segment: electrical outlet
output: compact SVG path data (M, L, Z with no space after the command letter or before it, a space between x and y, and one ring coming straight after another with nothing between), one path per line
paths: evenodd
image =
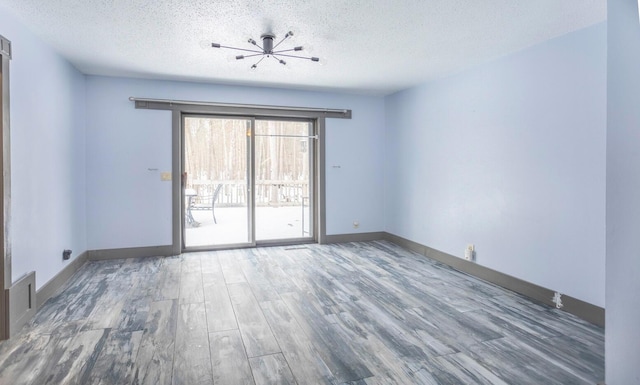
M552 297L552 301L556 306L556 308L560 309L564 306L562 302L562 294L558 293L560 292L555 292L553 298Z
M62 254L63 260L69 260L71 256L72 251L68 249L64 249Z
M475 248L474 244L468 244L465 250L465 260L470 261L474 261L475 259Z
M170 172L162 172L161 175L161 181L171 181L172 179L172 173Z
M358 222L357 220L353 222L353 228L355 229L359 228L360 222L359 224L359 220Z

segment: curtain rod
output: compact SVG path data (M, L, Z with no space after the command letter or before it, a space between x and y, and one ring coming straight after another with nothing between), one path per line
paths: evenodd
M267 109L276 110L298 111L305 112L311 112L333 114L339 114L350 117L352 110L344 109L310 108L308 107L288 107L282 106L262 105L244 104L222 103L213 102L191 101L180 100L162 99L145 98L129 97L129 100L138 103L138 102L149 103L159 103L166 104L170 106L177 105L206 106L218 107L241 108Z

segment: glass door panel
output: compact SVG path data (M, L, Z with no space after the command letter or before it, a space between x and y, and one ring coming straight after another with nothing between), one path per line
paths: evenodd
M184 219L184 243L186 248L214 248L220 246L253 244L253 239L251 232L251 217L252 197L249 193L250 189L251 119L191 116L186 116L183 121L184 155L183 169Z
M308 121L274 120L255 120L255 228L256 240L281 240L313 237L313 212L312 179L309 174L313 171L313 124Z

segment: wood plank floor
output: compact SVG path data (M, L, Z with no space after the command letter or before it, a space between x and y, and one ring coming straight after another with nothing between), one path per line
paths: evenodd
M234 384L359 384L594 384L604 379L604 330L563 312L536 303L383 241L334 245L265 248L185 254L177 257L91 262L85 264L60 293L48 301L16 338L0 343L0 384Z

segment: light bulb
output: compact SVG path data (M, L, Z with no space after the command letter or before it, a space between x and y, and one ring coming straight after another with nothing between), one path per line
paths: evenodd
M290 38L294 38L295 37L299 42L299 38L304 35L303 31L293 26L289 26L286 30L289 34L290 32Z
M233 62L244 59L244 57L245 56L241 55L232 54L227 56L227 61L232 62Z

